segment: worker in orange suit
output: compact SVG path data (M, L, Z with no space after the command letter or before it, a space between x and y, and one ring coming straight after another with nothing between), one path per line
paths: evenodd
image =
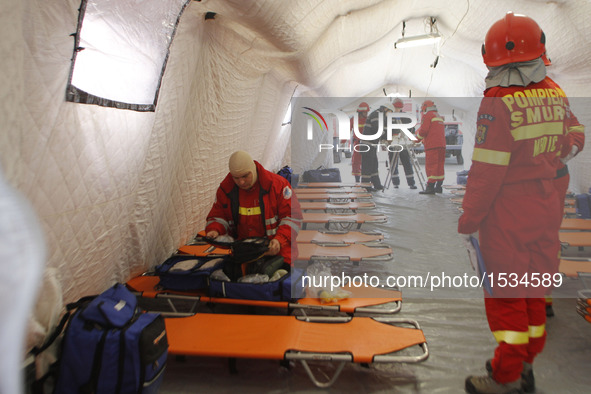
M361 168L362 156L360 152L354 148L361 143L360 138L353 132L352 137L352 142L351 146L352 152L352 174L355 178L356 183L360 181L362 173ZM357 123L358 130L360 134L363 134L363 129L365 125L368 115L370 108L366 102L363 102L358 105L357 112L358 116ZM350 127L352 131L353 131L355 118L353 117L350 121Z
M485 363L488 374L481 376L468 376L464 387L468 393L506 393L535 391L533 368L534 358L543 350L547 334L545 328L546 315L544 298L558 269L560 246L558 234L562 218L563 197L555 187L557 169L561 168L560 159L567 148L568 104L556 83L546 76L545 55L545 36L539 25L531 18L510 12L490 27L482 48L483 61L490 70L485 80L486 89L478 112L474 151L463 201L463 213L459 220L458 231L464 240L469 251L473 248L469 238L478 234L480 249L492 286L492 293L485 291L485 308L489 326L497 343L493 358ZM506 278L511 285L501 286Z
M444 167L446 146L444 120L438 113L435 104L432 100L425 100L421 107L421 115L422 113L421 125L416 134L417 138L423 143L425 152L425 169L427 177L427 185L424 191L418 192L421 194L429 194L442 193L442 186L444 179Z

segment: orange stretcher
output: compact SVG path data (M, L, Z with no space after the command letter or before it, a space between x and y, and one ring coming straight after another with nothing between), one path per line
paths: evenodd
M312 200L317 201L342 202L353 201L361 199L373 199L372 195L369 193L303 193L297 195L298 200L301 201Z
M570 218L566 218L562 220L560 230L584 231L591 231L591 219Z
M364 223L385 223L387 219L386 215L377 214L355 213L351 214L317 213L303 212L302 215L303 216L302 229L306 229L306 226L311 223L318 224L324 224L326 229L330 229L331 225L340 229L349 229L356 225L359 230Z
M570 232L565 231L561 231L559 234L560 241L563 246L568 247L568 246L575 247L587 247L591 246L591 232L584 231Z
M356 317L352 318L340 317L308 317L303 319L293 316L246 315L222 314L197 314L190 317L165 319L170 354L206 357L219 357L300 361L310 378L317 387L330 387L337 379L346 363L391 363L395 362L414 363L426 360L429 355L425 337L417 322L411 319ZM312 360L320 362L335 362L339 363L333 376L322 382L314 374L307 363ZM409 352L414 354L398 354Z
M301 243L328 244L344 244L367 243L382 241L384 237L381 233L375 232L349 231L331 231L323 230L325 231L311 230L300 230L297 236L296 242L299 244Z
M297 188L336 188L349 187L368 188L372 187L372 183L365 183L357 182L353 183L337 182L311 182L307 183L298 183Z
M322 210L326 212L339 212L354 211L362 209L372 209L376 207L375 203L371 202L333 202L311 201L300 201L300 208L305 211L308 210Z
M466 186L464 185L443 185L441 186L445 189L454 190L461 190L466 188Z
M293 188L294 191L298 197L302 194L332 193L338 194L347 193L366 193L367 189L359 187L340 187L338 188Z
M159 285L160 277L153 275L142 275L133 278L126 283L129 290L142 297L165 299L168 307L166 311L161 310L157 311L166 316L191 316L196 313L197 305L209 303L216 304L243 305L274 308L281 308L289 314L293 311L299 311L303 316L308 311L339 312L351 315L356 313L375 314L397 314L401 309L402 293L397 290L387 290L379 288L372 288L343 286L342 289L352 293L349 298L324 303L321 299L314 297L304 297L292 302L286 301L267 301L212 297L208 296L205 290L199 291L178 291L161 289Z
M298 243L298 261L350 261L356 264L363 261L383 261L393 259L393 252L391 248L387 246L369 246L362 244L344 244L327 246L310 243Z
M568 277L576 278L582 273L591 273L591 258L579 257L564 257L560 259L559 268L559 272L563 274Z

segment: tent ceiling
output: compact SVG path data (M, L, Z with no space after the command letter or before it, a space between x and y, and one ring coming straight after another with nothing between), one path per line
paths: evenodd
M320 1L304 0L288 2L268 0L227 0L223 1L202 1L194 4L193 11L202 12L206 10L216 12L218 23L236 24L236 29L249 32L252 46L287 62L293 79L310 89L309 94L329 96L361 96L381 94L383 86L405 93L411 88L414 96L468 97L481 95L486 69L480 56L480 46L489 26L509 10L529 15L538 21L547 34L549 54L555 63L554 72L583 66L577 43L579 39L588 42L589 35L580 26L586 26L590 14L579 12L583 1L503 0L492 2L484 0L403 1L399 0L332 0ZM396 50L392 44L401 36L403 20L407 22L406 35L424 34L426 28L424 18L434 16L443 38L438 48L434 46ZM574 83L572 95L582 94ZM432 66L438 55L437 66Z

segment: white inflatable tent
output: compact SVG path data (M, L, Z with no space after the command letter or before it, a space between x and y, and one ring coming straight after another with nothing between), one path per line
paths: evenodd
M85 295L100 292L116 281L124 281L159 262L202 229L218 183L227 171L226 158L237 149L247 150L266 167L276 171L287 163L300 171L313 163L291 163L290 125L283 122L292 97L376 97L393 92L416 97L481 97L486 71L479 51L488 27L510 10L532 16L546 32L548 52L554 64L548 71L570 97L586 97L591 83L589 56L591 2L583 0L443 0L439 1L365 0L215 0L194 1L162 0L142 3L142 12L132 12L141 2L130 0L88 2L119 10L111 12L126 33L111 40L128 42L131 47L150 47L152 41L164 40L158 52L164 63L152 66L155 99L142 111L66 101L66 91L72 80L70 73L81 0L7 0L1 5L1 105L0 162L4 179L31 206L36 218L28 221L34 235L38 220L43 234L18 243L3 235L2 250L2 320L21 322L21 330L2 324L2 342L28 331L27 348L42 342L61 312L63 305ZM393 48L404 29L407 36L425 33L432 18L442 38L439 44L411 49ZM571 166L571 189L576 192L587 191L591 178L588 168L591 158L585 150ZM164 33L146 34L145 21L150 14L150 3L159 10L175 9ZM8 363L20 355L2 351L2 361ZM580 113L581 124L591 125L586 113ZM465 128L468 143L474 130ZM9 190L1 199L15 199ZM314 165L328 158L314 158ZM137 55L150 57L147 50ZM29 255L22 250L36 250Z

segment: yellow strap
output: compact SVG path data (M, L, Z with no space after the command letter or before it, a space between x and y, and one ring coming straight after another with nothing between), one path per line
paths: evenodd
M498 331L494 331L493 335L498 343L504 342L511 345L518 345L527 344L529 341L529 332L525 332L505 330Z
M529 326L529 337L532 338L539 338L543 336L545 331L545 324L543 324L539 326Z
M255 207L248 208L244 207L239 207L239 214L244 216L259 215L261 214L261 210L259 206Z
M472 160L490 164L502 165L503 166L508 166L511 156L510 152L497 151L488 149L480 148L474 148Z

